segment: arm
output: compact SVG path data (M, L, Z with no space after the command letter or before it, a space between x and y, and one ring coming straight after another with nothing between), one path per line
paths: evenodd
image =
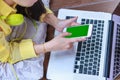
M37 45L34 45L31 39L25 39L18 43L19 42L8 42L5 37L7 37L5 36L9 34L7 33L11 33L8 31L11 31L9 27L10 26L8 26L3 22L0 20L0 23L3 23L1 24L0 25L0 61L3 62L15 63L22 60L31 58L36 57L41 53L45 52L44 49L43 45L41 43L39 46L39 51L40 49L39 53L38 50Z
M31 39L27 39L23 40L22 41L18 43L19 42L9 42L6 40L6 36L9 35L9 34L11 31L10 27L3 21L0 19L0 30L1 28L0 33L0 61L3 62L15 63L22 60L30 58L35 57L37 56L35 52L33 47L33 43Z
M83 41L86 39L84 38L83 40L82 38L76 39L68 39L63 37L70 35L70 33L62 33L53 39L45 43L44 42L43 48L45 48L45 50L43 51L47 52L61 50L66 50L72 48L74 42ZM44 14L43 13L43 17L41 17L40 21L45 22L51 25L59 31L61 31L67 26L76 25L75 21L77 20L77 17L67 20L61 20L56 17L53 13L49 13L49 11L47 10L48 13ZM38 47L35 48L37 52L38 53L41 51L39 46L41 45L34 45Z
M52 13L50 13L46 14L46 15L43 19L43 21L51 25L57 30L61 32L62 32L65 27L68 27L74 25L78 25L78 23L76 23L76 21L78 17L75 17L67 20L63 20L59 19Z
M56 27L59 21L59 20L53 13L50 13L46 14L46 15L43 19L43 21L49 24L54 27Z
M8 42L5 37L5 35L3 31L0 31L0 61L3 62L15 63L22 60L30 58L35 57L37 56L35 52L33 47L33 43L32 40L29 39L23 40L19 43L15 42Z
M73 47L73 43L76 42L87 40L84 38L73 38L69 39L64 37L70 35L70 33L61 33L61 34L57 36L53 39L45 43L44 44L43 46L42 44L34 45L34 47L36 52L39 53L42 51L41 48L42 46L43 48L43 52L57 51L63 50L67 50L72 48Z

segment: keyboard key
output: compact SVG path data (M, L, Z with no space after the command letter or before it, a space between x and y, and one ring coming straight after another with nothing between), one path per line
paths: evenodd
M93 70L93 75L96 75L96 70Z
M96 21L95 19L94 24L97 24L97 20Z
M74 16L66 16L66 19L74 18Z
M88 71L88 74L92 74L92 72L90 71Z
M77 69L80 67L77 65L76 64L74 68Z
M93 24L93 20L90 20L90 24Z
M80 73L84 72L83 71L83 65L80 65L79 72Z
M87 74L87 68L84 68L84 74Z

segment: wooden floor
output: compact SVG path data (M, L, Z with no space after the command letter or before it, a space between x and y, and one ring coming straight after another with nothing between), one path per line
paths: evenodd
M54 11L56 11L60 8L76 8L82 6L93 4L102 3L103 2L110 1L112 0L51 0L51 6L52 4L51 9Z
M120 1L120 0L51 0L50 4L51 6L50 5L51 8L57 17L57 13L60 8L63 8L76 9L86 10L97 11L109 12L112 13L113 12ZM47 80L46 77L47 68L49 60L50 53L48 53L45 55L44 70L44 75L43 79L40 80ZM52 39L53 37L54 32L54 28L53 28L50 26L48 26L47 38L46 41L48 41ZM120 9L119 12L120 14Z

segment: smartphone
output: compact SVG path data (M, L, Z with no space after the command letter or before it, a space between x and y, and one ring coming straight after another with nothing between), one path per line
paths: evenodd
M65 38L80 38L84 37L82 38L90 37L92 33L93 25L91 24L84 24L86 25L81 25L73 26L65 28L63 32L68 32L72 34L69 36L65 36Z

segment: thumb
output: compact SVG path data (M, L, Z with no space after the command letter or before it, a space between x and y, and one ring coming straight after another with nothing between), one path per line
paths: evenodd
M71 33L65 32L62 33L58 36L63 37L71 35Z
M81 24L74 22L73 22L72 21L71 26L76 26Z

